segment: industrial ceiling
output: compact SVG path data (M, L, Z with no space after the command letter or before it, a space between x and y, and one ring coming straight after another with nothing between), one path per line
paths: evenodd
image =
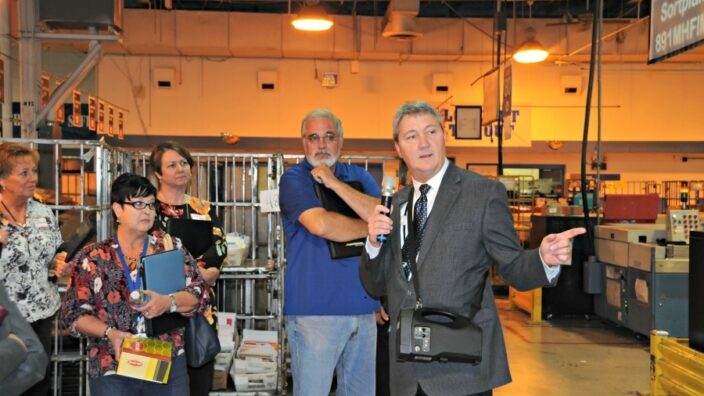
M209 11L269 13L294 13L304 4L321 4L328 13L335 15L383 16L389 3L388 1L348 0L298 0L286 1L264 0L124 0L124 6L128 9L161 9ZM585 0L503 0L500 7L508 18L552 18L564 23L577 23L582 22L591 15L594 8L594 1ZM446 18L468 17L473 18L492 18L496 13L496 0L463 0L459 1L433 0L420 1L419 17ZM650 3L639 0L604 0L604 19L635 19L649 15Z

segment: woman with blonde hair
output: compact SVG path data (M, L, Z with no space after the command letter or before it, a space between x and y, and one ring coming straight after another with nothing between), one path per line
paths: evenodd
M16 304L39 338L47 354L51 356L52 325L54 317L60 306L60 298L56 284L49 279L52 269L60 277L68 274L69 269L63 261L64 254L57 254L57 250L63 242L57 220L49 207L33 199L38 180L38 153L22 145L11 143L0 144L0 230L0 243L2 247L0 254L0 278L4 284L10 299ZM49 372L47 368L44 379L27 391L25 395L47 395L50 383L48 376Z

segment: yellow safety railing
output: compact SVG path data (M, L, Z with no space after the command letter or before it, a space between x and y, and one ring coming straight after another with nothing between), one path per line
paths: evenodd
M652 330L650 337L651 369L651 392L653 396L667 396L671 395L686 396L695 396L704 395L704 354L689 347L687 339L669 337L667 332Z

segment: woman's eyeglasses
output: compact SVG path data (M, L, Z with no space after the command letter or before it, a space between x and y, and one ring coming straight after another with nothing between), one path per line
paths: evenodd
M123 201L122 204L130 205L131 206L138 210L142 210L148 207L151 210L155 210L156 206L156 203L154 202L149 203L141 201L133 201L131 202Z
M331 132L326 132L322 137L319 135L315 134L311 134L303 137L304 140L311 144L318 144L322 138L325 143L331 143L336 141L338 137L339 136L335 133Z

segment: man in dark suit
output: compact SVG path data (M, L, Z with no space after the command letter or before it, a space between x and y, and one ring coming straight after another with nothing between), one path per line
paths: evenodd
M365 287L372 296L387 295L390 319L394 330L400 310L414 307L417 298L412 277L416 275L423 306L442 309L469 317L472 304L480 303L481 307L472 320L482 331L482 361L478 364L447 362L417 363L396 361L396 331L389 333L391 395L491 395L492 389L511 382L502 332L487 271L494 264L503 279L518 289L527 290L556 282L560 264L568 263L571 256L571 238L586 231L582 227L545 237L538 249L524 251L519 243L508 206L504 185L471 172L457 168L446 159L444 134L440 117L436 110L427 103L419 101L403 104L394 117L394 141L397 152L407 164L414 183L394 195L394 208L388 218L389 210L380 205L376 207L376 213L369 219L366 251L360 261L360 276ZM407 231L410 227L414 227L417 242L418 252L415 256L418 272L409 277ZM388 234L388 240L382 244L375 238L381 234ZM407 210L411 210L413 224L408 224Z

